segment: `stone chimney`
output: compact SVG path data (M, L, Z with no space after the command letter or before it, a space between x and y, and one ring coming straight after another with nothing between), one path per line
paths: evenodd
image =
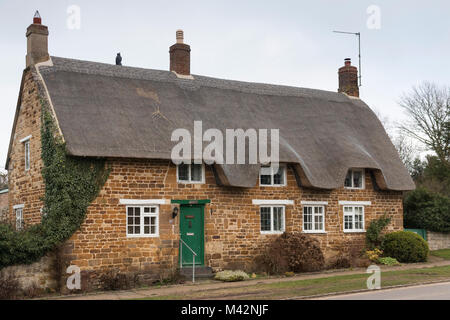
M176 43L170 47L170 71L173 71L178 74L188 76L190 75L190 50L191 52L190 46L184 43L184 38L182 30L176 30Z
M48 36L49 34L47 26L42 25L42 21L40 15L37 10L33 19L33 23L27 29L26 38L27 36L27 48L26 63L26 67L42 62L49 60L50 57L48 51Z
M339 69L338 73L339 75L339 87L338 92L343 92L350 96L359 97L358 73L358 69L354 66L351 65L351 59L346 57L345 61L345 65Z

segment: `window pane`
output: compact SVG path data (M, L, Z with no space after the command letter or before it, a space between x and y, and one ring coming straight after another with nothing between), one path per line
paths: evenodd
M304 224L304 230L312 230L312 207L304 207L304 218L303 216Z
M260 184L263 185L271 185L272 183L271 168L268 166L263 166L261 167L260 176Z
M128 219L128 224L131 225L133 224L133 219L134 218L130 217Z
M362 172L360 171L353 171L353 187L356 188L362 188Z
M283 231L284 227L283 222L283 207L275 207L273 208L274 224L274 231Z
M133 234L133 232L134 228L131 226L129 226L128 229L128 234Z
M156 217L151 217L151 225L154 226L156 225Z
M128 217L132 217L133 215L133 209L134 208L130 207L128 209Z
M284 167L280 166L278 169L277 173L274 176L274 184L277 185L283 185L285 183L284 180Z
M360 230L364 229L364 223L363 208L361 207L356 207L355 210L355 229L360 229Z
M149 225L150 223L150 217L144 217L144 225Z
M349 170L345 179L345 181L344 186L347 187L352 187L352 172Z
M135 226L134 229L134 233L136 234L140 234L140 226Z
M183 164L182 164L178 166L178 180L181 181L189 181L189 165Z
M145 226L144 229L144 234L150 234L150 227L149 226Z
M271 176L269 175L261 175L260 180L260 184L263 185L271 185Z
M202 165L197 164L193 164L192 166L191 164L191 181L200 182L202 181Z
M150 208L146 207L144 209L144 213L150 213Z
M323 218L322 216L318 216L317 218L316 216L316 220L315 222L316 226L316 230L323 230Z
M140 207L136 207L135 209L134 207L134 215L138 217L140 217L141 208Z
M261 231L271 231L271 219L270 208L268 207L261 207L260 212L261 210Z
M348 216L344 216L344 229L347 230L352 230L353 228L353 218L354 217L346 215Z

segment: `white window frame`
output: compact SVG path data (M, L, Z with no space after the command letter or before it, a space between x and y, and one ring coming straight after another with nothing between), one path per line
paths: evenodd
M346 233L356 233L365 232L365 207L362 205L344 205L342 211L343 209L343 232ZM355 208L362 208L362 228L358 229L355 228L355 224L356 218L355 220L356 212ZM346 216L351 216L352 218L352 229L346 229L345 226L345 220ZM346 208L352 208L352 209L351 213L346 213Z
M286 226L286 219L285 206L283 205L261 205L259 209L260 234L282 234L285 232ZM262 228L261 221L261 209L263 208L270 208L270 220L271 230L269 231L260 229ZM274 213L273 215L274 208L282 208L282 230L274 230Z
M24 146L25 165L25 171L29 171L31 166L31 149L30 140L31 136L23 140L21 140Z
M176 176L177 174L177 183L188 184L205 184L205 168L204 164L201 164L202 170L202 177L201 181L192 181L191 172L191 166L194 164L184 164L190 167L189 168L188 173L189 171L189 180L180 180L179 177L179 165L177 165ZM194 165L198 165L200 164L196 164Z
M274 184L274 175L275 175L273 166L261 166L259 174L259 186L264 187L283 187L287 185L287 168L286 164L279 164L278 167L283 168L283 184ZM269 184L261 184L261 180L262 172L263 167L268 168L266 167L270 167L271 173L270 171L271 183Z
M15 215L16 226L16 230L21 231L19 230L23 230L24 226L24 222L23 213L24 205L22 204L20 205L13 206L14 211ZM19 217L18 214L18 213L20 213Z
M347 175L350 171L351 175L351 187L345 186L345 181L344 183L344 187L345 189L356 190L361 190L365 189L365 169L353 168L347 172ZM355 171L360 172L361 172L361 187L354 187L354 183L353 174Z
M126 208L126 230L127 238L159 238L159 229L160 229L159 225L160 221L159 216L159 205L127 205ZM140 234L130 234L128 230L129 225L128 220L128 208L140 208ZM155 234L144 234L144 217L156 217L155 228ZM144 210L146 208L153 208L157 209L155 213L145 213Z
M303 221L302 228L304 233L326 233L325 228L325 206L323 205L314 205L310 204L312 205L303 205L302 214L302 223ZM311 207L312 211L312 216L311 214L312 220L312 229L310 230L306 230L305 227L305 209L306 209ZM316 229L315 224L315 217L318 216L322 217L322 228L320 229ZM321 208L323 212L319 213L315 213L315 208Z

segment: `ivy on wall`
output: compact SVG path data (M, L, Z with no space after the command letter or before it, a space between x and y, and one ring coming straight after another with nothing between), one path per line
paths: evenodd
M35 262L70 238L80 227L85 218L86 212L90 204L97 196L108 177L110 171L106 166L105 159L77 158L67 155L65 145L60 137L56 135L56 126L45 102L41 100L42 109L41 130L42 153L41 154L44 166L42 173L45 186L43 216L41 224L33 225L22 231L15 231L11 225L5 224L0 224L0 269L8 266L20 264L30 264Z

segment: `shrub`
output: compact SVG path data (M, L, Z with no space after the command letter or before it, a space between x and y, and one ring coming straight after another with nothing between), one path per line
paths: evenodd
M366 245L369 250L372 250L376 248L379 248L382 244L384 237L382 234L383 229L390 223L391 219L391 218L386 215L384 215L384 216L374 220L370 222L370 223L366 231Z
M225 270L227 271L223 271L216 273L215 278L217 280L218 280L226 282L230 282L241 281L246 280L250 278L247 273L244 272L239 270L235 271Z
M377 248L373 249L375 250L370 250L366 251L366 254L370 261L374 262L378 262L380 257L383 253L384 252Z
M428 251L429 251L428 245L424 239L418 235L412 232L406 231L398 231L386 235L383 245L383 249L385 256L396 258L400 262L423 262L427 260Z
M297 273L302 272L318 271L324 268L324 257L319 245L318 241L307 235L299 233L285 233L280 236L273 239L268 245L262 256L261 262L265 270L270 273L277 274L283 274L287 272L293 272Z
M400 264L397 260L397 259L389 257L383 257L378 259L378 263L385 265L391 266L400 265Z
M327 267L329 269L344 269L349 268L351 267L351 263L349 259L345 256L339 256L335 258L330 262L329 263Z
M404 225L408 228L421 228L437 232L450 232L450 198L430 191L424 188L417 188L416 190L409 193L405 199L404 208Z

